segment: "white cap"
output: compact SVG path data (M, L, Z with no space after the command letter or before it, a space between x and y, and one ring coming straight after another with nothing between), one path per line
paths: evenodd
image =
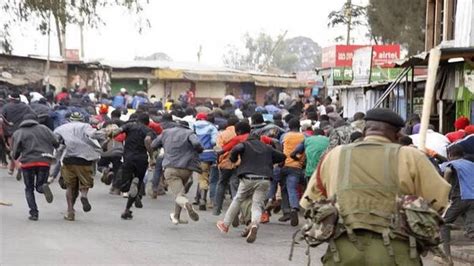
M122 93L124 93L128 91L124 88L121 88L120 91Z

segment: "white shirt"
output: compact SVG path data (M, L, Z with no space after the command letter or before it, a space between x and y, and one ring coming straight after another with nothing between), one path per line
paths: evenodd
M26 104L29 104L29 102L27 98L27 97L22 94L18 95L20 96L20 101Z
M326 115L326 109L324 105L321 105L317 107L317 109L320 115Z
M30 92L31 102L34 103L32 102L37 102L41 99L44 98L43 95L39 94L41 93L35 92Z
M428 129L426 139L426 147L429 149L433 150L443 157L447 157L447 147L450 143L448 139L445 136L430 129ZM414 145L418 147L420 143L420 134L416 134L409 136L412 140Z

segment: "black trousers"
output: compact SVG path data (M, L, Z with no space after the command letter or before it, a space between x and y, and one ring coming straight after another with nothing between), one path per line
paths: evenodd
M128 157L124 158L124 162L122 165L122 175L121 173L122 180L120 188L122 192L127 192L129 191L132 179L136 177L139 179L138 187L138 191L140 191L142 186L145 186L143 181L148 167L148 157L134 156L136 157ZM127 210L132 206L136 199L136 197L129 197L127 203Z
M4 137L0 136L0 164L7 164L7 157L8 151L6 145L6 141Z
M451 204L447 210L444 217L445 223L448 224L454 223L459 217L463 216L464 220L464 231L470 235L474 234L474 200L463 200L459 197L455 197L457 198L453 198ZM443 241L443 247L446 254L451 255L450 246L450 229L448 225L443 225L440 231L441 237Z

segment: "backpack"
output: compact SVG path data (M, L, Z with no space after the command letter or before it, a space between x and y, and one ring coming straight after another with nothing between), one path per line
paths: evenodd
M397 202L399 214L398 219L395 224L394 232L398 235L409 239L411 251L410 252L410 256L416 256L416 251L419 251L424 256L429 250L443 258L444 254L437 246L441 243L440 232L441 227L444 223L443 219L431 206L426 200L420 197L411 195L406 195L398 198Z
M306 210L304 215L306 222L301 229L298 229L293 235L289 258L291 262L293 254L294 247L297 242L297 240L306 242L307 246L306 255L308 259L308 265L311 265L310 250L311 247L316 247L325 242L330 242L344 232L343 227L339 223L339 214L334 199L330 200L322 199L318 201L314 201L308 197L305 199L310 203L310 207Z

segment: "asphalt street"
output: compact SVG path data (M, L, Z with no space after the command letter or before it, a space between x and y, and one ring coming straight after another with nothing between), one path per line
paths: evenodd
M305 249L301 246L296 247L293 262L288 261L292 233L296 230L287 224L280 224L272 217L274 221L261 226L256 243L248 244L240 236L241 227L237 230L233 228L225 235L220 233L215 225L218 217L212 215L211 211L200 211L200 220L186 225L173 225L168 218L173 208L173 201L171 193L154 200L148 197L143 200L144 209L134 209L134 220L123 221L120 217L127 199L117 196L108 195L108 188L96 178L95 186L89 193L92 211L84 214L80 205L76 205L76 222L69 222L62 219L66 208L65 194L56 181L51 186L55 197L53 203L48 204L42 195L36 194L39 211L39 222L28 221L28 209L24 195L24 185L13 177L7 175L6 170L0 170L0 200L13 203L10 207L0 206L0 265L63 265L67 264L88 265L120 264L133 265L216 265L230 264L241 265L257 264L288 265L302 265L306 263ZM312 250L312 260L317 263L323 252L323 248Z
M270 224L261 225L256 243L248 244L240 236L241 228L231 228L228 234L221 234L215 226L218 217L212 215L211 211L199 211L200 220L186 225L173 226L168 217L173 208L173 200L170 194L153 199L145 197L143 201L144 209L134 209L134 219L125 221L119 218L127 200L119 196L108 195L108 188L96 178L95 186L89 193L92 211L84 214L80 205L76 205L76 221L72 222L62 220L66 207L65 194L56 181L51 186L55 197L53 203L48 204L42 195L36 194L40 214L38 222L28 221L28 209L24 195L24 185L13 177L8 175L5 170L0 170L0 201L13 203L13 206L0 206L0 265L107 265L111 264L132 265L306 265L305 247L301 245L296 246L292 263L288 259L292 233L296 230L289 225L277 222L278 215L273 216ZM326 248L322 246L311 250L312 265L320 265L320 259ZM425 260L425 265L436 265L429 260Z

